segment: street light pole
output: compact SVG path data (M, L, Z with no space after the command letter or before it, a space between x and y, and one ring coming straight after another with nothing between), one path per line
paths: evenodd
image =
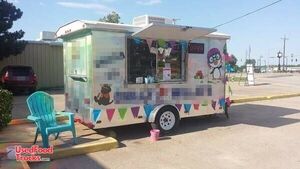
M282 65L283 69L284 72L285 68L286 63L285 65L285 59L286 55L285 57L286 44L286 40L288 40L288 37L287 39L285 35L284 34L284 38L280 38L283 40L283 53L282 58L283 56L283 63Z
M281 71L280 64L280 58L282 57L282 53L279 51L277 54L278 60L279 58L278 63L278 71Z

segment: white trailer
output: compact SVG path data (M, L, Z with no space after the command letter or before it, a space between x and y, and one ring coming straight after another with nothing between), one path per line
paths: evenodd
M226 40L230 38L227 34L216 33L216 29L158 23L152 23L142 26L76 20L59 28L56 33L57 37L62 38L64 47L65 106L67 111L74 112L76 119L91 127L102 128L147 122L155 124L163 132L168 132L173 130L182 118L227 112L227 105L228 99L225 98L225 85L226 81L225 70L225 62Z

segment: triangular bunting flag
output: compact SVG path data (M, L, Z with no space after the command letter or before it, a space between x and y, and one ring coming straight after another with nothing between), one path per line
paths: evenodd
M120 117L122 120L123 120L126 114L127 110L127 108L120 108L118 109Z
M216 106L216 101L212 100L211 103L213 109L215 110Z
M107 114L109 122L110 121L111 121L113 117L115 110L116 109L106 109Z
M204 100L201 105L204 106L208 106L208 101L206 100Z
M184 104L184 106L185 112L189 112L191 108L191 104Z
M92 113L92 116L93 124L96 124L99 119L101 114L101 110L97 109L94 109Z
M178 111L180 111L182 106L182 104L175 104L176 108L177 106Z
M134 37L136 38L133 38L134 42L136 45L140 45L142 43L142 39L138 37Z
M199 110L199 104L193 104L195 110Z
M145 104L147 105L144 105L145 115L146 113L147 119L154 108L154 106L149 104Z
M149 48L149 51L151 49L152 41L154 40L150 39L146 39L147 44Z
M158 47L165 48L166 48L166 41L162 39L158 39Z
M221 98L220 97L219 102L220 107L223 107L224 109L225 103L225 98Z
M229 97L227 97L226 100L227 107L230 107L231 103L231 101Z
M131 110L134 118L138 118L136 117L138 116L140 107L132 107Z

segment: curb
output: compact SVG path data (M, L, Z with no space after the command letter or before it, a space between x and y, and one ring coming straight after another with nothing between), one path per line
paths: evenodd
M23 169L30 169L30 165L29 167L28 162L24 161L21 161L21 162Z
M7 125L17 125L26 124L35 123L25 118L22 119L12 119L10 123ZM59 121L63 121L68 119L68 117L64 117L63 116L55 118Z
M87 154L89 153L101 151L113 149L118 147L118 141L115 139L111 137L110 137L105 138L105 139L92 142L83 144L77 145L71 147L65 148L61 148L55 149L53 154L45 157L49 157L52 160L64 158L73 156Z
M255 97L243 98L235 99L231 100L231 104L241 103L250 102L256 101L267 100L279 99L283 98L298 97L300 96L300 93L295 93L291 94L285 94L279 95L265 96Z

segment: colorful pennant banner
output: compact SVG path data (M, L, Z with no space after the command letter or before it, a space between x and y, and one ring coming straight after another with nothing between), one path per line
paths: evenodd
M178 111L180 111L182 106L182 104L175 104L176 108L177 106Z
M140 107L131 107L131 111L134 118L137 118L138 116Z
M215 110L216 108L216 101L212 100L211 103L213 109Z
M195 110L199 110L199 104L193 104Z
M154 108L154 106L149 104L145 104L147 105L144 105L144 110L147 117L147 119Z
M108 115L108 120L111 121L113 117L115 110L116 109L106 109L107 117Z
M99 109L94 109L92 113L92 116L93 124L96 124L99 119L101 115L101 110Z
M191 104L184 104L185 113L186 112L190 112L191 106Z
M225 103L225 98L221 98L220 97L219 102L220 107L223 107L224 109Z
M204 100L201 105L204 106L208 106L208 101L206 100Z
M231 104L231 101L229 97L226 98L226 103L229 108Z
M127 110L127 108L119 108L118 111L121 119L123 120L126 114Z

